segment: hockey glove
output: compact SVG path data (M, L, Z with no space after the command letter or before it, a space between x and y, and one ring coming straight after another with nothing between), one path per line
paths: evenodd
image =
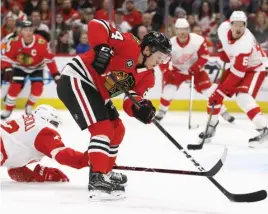
M47 181L52 182L69 182L69 180L67 176L62 172L59 169L55 168L51 168L42 166L38 164L35 168L34 171L35 178L37 182L43 182Z
M92 66L96 71L99 75L100 75L104 74L108 66L113 55L114 54L112 49L107 45L105 44L101 44L103 45L99 45L94 48L95 52L95 56L93 61Z
M13 69L10 67L6 68L3 70L3 80L7 82L8 82L12 81L13 73Z
M156 110L154 106L152 104L150 100L148 100L144 99L144 100L139 101L140 108L137 108L134 104L132 107L133 114L135 118L142 122L142 123L147 124L151 123L153 118L154 118Z
M55 72L57 73L52 74L52 76L56 84L58 84L59 78L60 80L61 74L59 72Z
M225 95L218 87L214 92L209 98L209 104L210 106L214 104L215 105L222 105L224 98Z

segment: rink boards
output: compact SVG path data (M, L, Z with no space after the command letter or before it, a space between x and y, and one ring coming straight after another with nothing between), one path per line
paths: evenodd
M49 104L59 109L64 109L65 107L63 103L58 99L56 91L56 86L54 82L49 80L45 80L44 83L45 85L43 93L37 104ZM188 110L189 106L189 83L184 83L180 88L175 98L170 107L171 110L179 110L181 111ZM152 100L155 106L158 107L159 103L159 99L161 95L161 83L162 77L161 73L157 67L155 71L156 80L154 88L150 90L146 96L148 99ZM210 57L208 62L205 67L205 69L209 74L212 81L215 82L216 74L219 70L221 72L222 62L218 57ZM268 77L267 77L257 96L257 100L261 107L264 112L268 112ZM206 108L206 98L200 94L196 92L194 96L194 100L193 109L197 111L204 111ZM30 89L30 84L28 80L17 101L17 108L24 108ZM237 112L241 111L235 102L234 98L225 101L227 108L231 111ZM56 62L60 71L63 70L62 69L72 57L60 57L56 57ZM113 100L115 105L118 109L122 109L122 97ZM7 92L8 84L4 84L2 88L2 99ZM49 69L45 68L44 78L49 78L48 70ZM264 59L265 63L268 67L268 58Z

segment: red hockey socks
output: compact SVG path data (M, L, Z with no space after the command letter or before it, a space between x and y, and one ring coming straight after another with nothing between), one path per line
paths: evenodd
M39 98L42 94L43 90L43 83L41 82L32 82L31 89L31 93L28 100L27 105L31 105L32 106L37 102Z
M8 111L12 111L14 108L16 104L16 100L18 95L20 92L22 88L22 84L20 83L12 82L10 85L9 90L8 88L8 93L5 99L6 110Z

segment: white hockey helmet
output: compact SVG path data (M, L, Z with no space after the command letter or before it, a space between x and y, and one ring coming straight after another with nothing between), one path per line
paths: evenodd
M58 113L56 109L49 105L48 105L42 104L44 105L40 105L35 108L34 113L35 117L36 117L45 121L52 125L56 128L57 128L62 124L62 120L61 119L58 115Z
M185 18L178 18L175 23L175 28L189 28L190 26L188 22Z
M231 14L230 21L230 22L239 21L245 22L246 26L247 24L247 18L246 14L242 11L235 11Z

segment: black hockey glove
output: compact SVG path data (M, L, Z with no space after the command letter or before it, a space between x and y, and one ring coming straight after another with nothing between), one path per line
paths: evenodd
M11 82L12 81L13 73L13 69L10 67L6 67L8 68L3 69L3 80L7 82Z
M58 84L59 78L60 80L61 74L59 72L55 72L57 73L52 74L52 76L56 84Z
M96 71L99 75L102 75L106 70L114 53L113 52L113 51L108 45L104 44L100 45L99 45L94 48L95 52L95 56L93 61L92 66Z
M139 108L138 108L134 105L133 104L132 109L134 117L145 124L147 124L151 123L153 118L154 118L156 110L154 106L152 104L150 100L148 100L144 99L144 100L139 101L139 103L141 107Z

